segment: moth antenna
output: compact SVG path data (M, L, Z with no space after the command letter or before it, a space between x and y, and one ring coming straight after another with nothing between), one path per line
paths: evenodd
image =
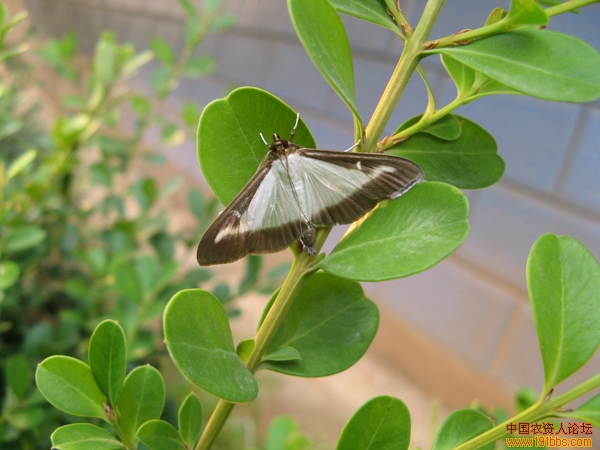
M296 131L297 126L298 126L300 114L298 112L297 115L295 123L293 128L290 134L290 136L289 141L292 142Z
M259 133L260 136L262 140L267 147L269 147L269 145L267 141L265 139L262 133Z
M359 140L349 148L343 151L345 152L349 152L353 150L355 148L360 144L361 140Z

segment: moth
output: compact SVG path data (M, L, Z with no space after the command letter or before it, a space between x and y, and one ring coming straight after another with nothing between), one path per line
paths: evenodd
M298 241L309 255L316 254L315 237L317 228L352 223L374 208L381 200L398 198L423 179L423 172L417 164L404 158L378 153L362 153L312 149L301 147L293 142L297 121L287 141L275 133L270 145L263 139L269 149L254 175L228 206L221 212L202 237L197 250L197 260L200 265L230 263L250 254L278 252Z

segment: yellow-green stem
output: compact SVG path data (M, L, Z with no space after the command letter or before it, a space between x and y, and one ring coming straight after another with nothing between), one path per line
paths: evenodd
M368 152L375 152L377 143L380 138L400 98L420 60L420 54L422 46L430 32L446 0L428 0L420 20L412 35L406 41L404 50L370 120L366 130L366 140L363 148Z
M250 372L254 373L257 369L263 356L283 319L291 306L295 297L310 266L315 261L315 257L310 256L305 252L300 252L295 258L289 273L286 279L255 337L255 345L246 365ZM232 410L235 404L221 400L220 399L198 443L194 450L206 450L210 448ZM320 248L321 242L316 248Z

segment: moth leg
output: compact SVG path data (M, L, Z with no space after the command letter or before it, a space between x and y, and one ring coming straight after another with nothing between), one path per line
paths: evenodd
M300 244L306 251L309 256L314 256L316 253L316 245L315 247L316 239L316 231L314 227L311 227L304 231L303 235L300 240Z

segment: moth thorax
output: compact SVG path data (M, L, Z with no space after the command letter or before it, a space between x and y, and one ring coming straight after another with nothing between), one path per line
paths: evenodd
M273 136L274 141L269 147L271 151L281 151L289 147L289 143L287 139L283 139L276 133L274 133Z

